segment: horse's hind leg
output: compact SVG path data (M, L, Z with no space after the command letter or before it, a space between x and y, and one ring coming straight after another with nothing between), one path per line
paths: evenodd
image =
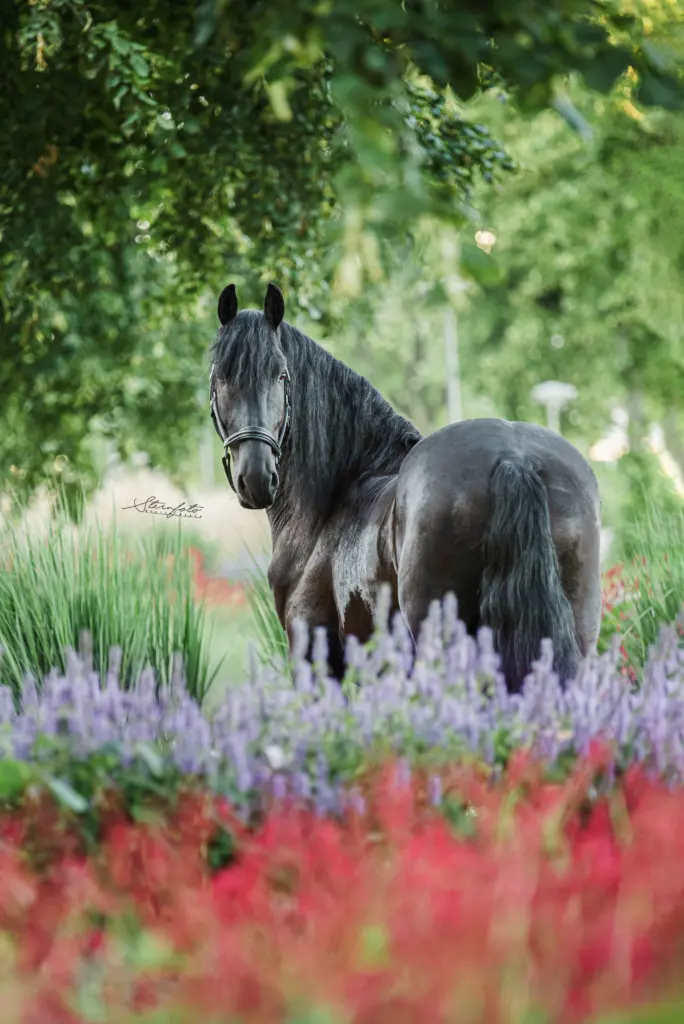
M468 632L472 635L476 634L479 624L479 611L476 601L468 601L468 595L477 593L477 584L467 587L459 586L449 577L441 579L434 576L427 578L421 575L413 578L411 574L399 580L399 608L415 643L420 635L421 627L428 615L431 603L435 600L442 601L448 592L456 596L458 607L458 617L464 624Z
M578 646L583 657L596 652L601 620L600 522L585 525L569 544L567 538L558 540L557 546L563 587L573 610Z
M400 610L414 641L418 639L422 625L434 600L442 600L447 593L454 593L458 603L458 615L470 633L474 635L479 625L479 582L482 570L480 553L459 532L451 520L445 517L445 522L431 522L428 529L417 529L404 537L397 569L398 599Z

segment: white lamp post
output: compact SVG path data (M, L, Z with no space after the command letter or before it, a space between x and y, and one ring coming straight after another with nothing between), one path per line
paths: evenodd
M447 387L447 412L449 424L460 421L462 415L460 366L458 341L457 318L454 306L449 304L445 307L444 316L445 364ZM445 282L449 291L453 294L464 292L470 288L469 282L463 280L457 275L451 275Z
M545 381L535 386L532 390L531 395L534 400L545 406L547 415L547 424L548 428L560 434L560 411L568 403L576 398L578 393L574 386L566 383L555 381Z

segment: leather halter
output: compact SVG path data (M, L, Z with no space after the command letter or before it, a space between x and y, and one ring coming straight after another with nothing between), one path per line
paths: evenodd
M284 390L284 414L277 438L266 428L259 426L250 426L242 428L230 435L226 434L218 414L216 389L214 375L214 364L212 364L210 375L210 412L215 429L222 441L224 449L222 460L227 479L233 491L237 493L232 476L230 464L230 447L247 440L256 440L268 444L274 453L276 466L279 466L282 456L282 448L288 434L291 420L290 385L289 371L285 371Z

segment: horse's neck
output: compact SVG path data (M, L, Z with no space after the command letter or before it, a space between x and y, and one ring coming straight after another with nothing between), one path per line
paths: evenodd
M289 459L284 461L283 469L286 485L269 514L274 554L278 553L278 561L295 563L298 567L306 564L315 549L320 537L342 508L347 509L350 519L364 519L371 513L378 493L384 489L387 481L395 479L410 447L404 439L411 432L411 425L395 415L387 404L363 391L363 385L359 383L358 397L352 393L343 413L359 429L368 433L357 435L353 465L339 465L334 469L327 463L330 474L325 486L316 495L308 485L305 465L297 458L296 464ZM316 424L325 438L338 437L336 420L340 413L338 402L342 400L338 389L336 396L337 402L324 404L326 422ZM385 405L377 414L387 419L388 437L380 438L363 407L370 402L378 406ZM341 487L340 474L351 480L346 488ZM364 490L359 491L359 482L362 478ZM334 358L325 352L325 359Z
M317 513L307 505L305 493L300 489L291 486L288 490L287 498L282 503L278 501L267 513L271 530L271 537L274 560L283 566L287 563L288 575L296 576L308 562L329 519L329 514Z
M368 478L360 489L356 484L329 509L327 515L313 516L303 501L290 506L286 515L279 515L276 507L268 512L271 529L273 560L272 564L281 579L297 580L311 561L325 560L334 556L339 547L353 543L358 531L377 534L374 547L389 573L393 562L391 514L399 468L395 473Z
M272 548L274 555L287 551L290 555L289 561L294 565L307 560L316 543L321 531L322 526L312 528L308 516L299 514L299 510L296 506L289 508L286 515L279 515L276 507L267 511L271 533Z

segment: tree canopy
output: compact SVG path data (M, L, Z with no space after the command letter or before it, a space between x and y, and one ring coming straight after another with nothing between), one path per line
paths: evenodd
M407 254L426 220L458 227L468 215L468 201L478 180L491 182L511 168L506 152L464 105L486 92L510 98L502 107L501 137L513 104L530 113L558 105L559 89L569 72L605 95L619 82L635 108L680 108L683 94L676 53L654 43L648 22L669 16L665 0L442 0L377 0L361 6L341 0L231 0L152 0L144 5L126 0L43 0L5 5L0 36L0 392L3 396L0 471L32 487L60 454L88 478L88 439L94 431L113 438L124 452L142 444L165 467L173 468L201 413L196 394L203 383L203 358L213 327L213 298L229 278L245 284L244 297L258 303L264 280L275 277L309 318L330 324L336 297L359 296ZM486 259L471 242L463 251L463 271L486 279Z
M504 117L490 99L486 119L521 168L499 191L481 191L475 200L494 235L500 281L481 286L464 316L463 369L473 389L489 397L501 415L530 419L541 414L530 396L532 386L545 378L571 381L580 391L564 418L570 436L598 439L618 405L630 412L630 459L625 461L624 472L644 477L643 442L650 421L660 422L670 452L684 469L684 427L681 398L684 393L684 240L679 226L684 218L684 122L670 111L642 111L633 103L627 81L603 98L575 83L569 93L583 126L582 134L569 134L551 113L542 113L532 119ZM653 33L667 30L669 44L684 51L684 9L678 9L676 18L652 26Z

